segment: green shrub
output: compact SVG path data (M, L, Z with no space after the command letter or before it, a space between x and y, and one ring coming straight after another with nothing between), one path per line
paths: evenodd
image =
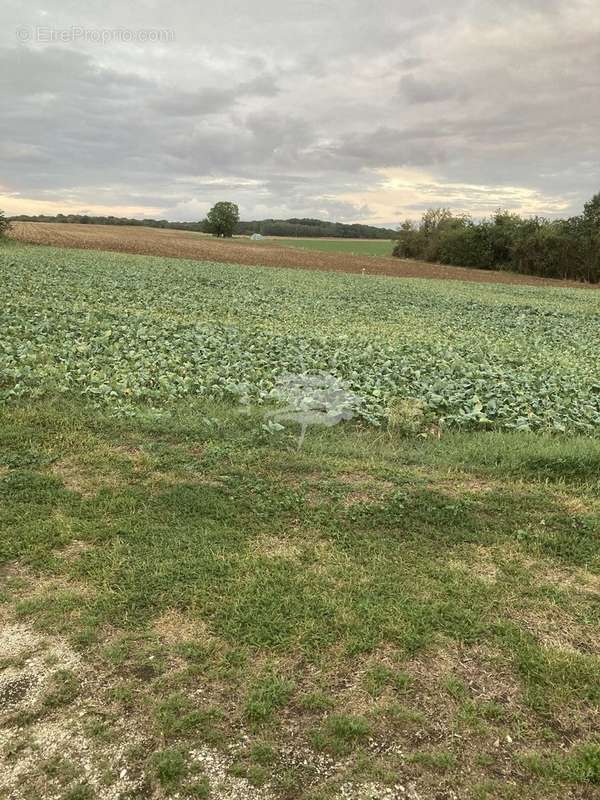
M424 237L411 221L405 221L400 228L396 244L393 250L393 255L400 258L421 258L423 248L422 243Z
M464 227L449 228L441 233L437 244L437 260L445 264L452 264L472 267L489 268L495 266L494 258L487 224L478 225L472 224Z
M4 212L0 209L0 240L6 237L6 235L10 229L11 225L10 221L4 216Z

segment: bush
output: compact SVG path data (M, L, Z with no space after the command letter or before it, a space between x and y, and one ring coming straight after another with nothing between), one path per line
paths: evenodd
M401 258L418 258L421 254L421 246L419 240L419 232L415 227L413 221L406 221L401 224L397 239L397 243L393 250L393 256Z
M574 277L574 273L580 272L581 253L576 239L571 238L555 228L549 227L543 227L534 233L516 242L513 248L513 267L516 271L526 274L531 274L554 278L565 278Z
M441 235L437 246L438 252L438 261L445 264L456 264L464 266L484 268L492 268L495 264L487 225L480 225L470 224L469 226L446 229Z
M0 239L6 238L6 235L10 229L11 225L10 221L4 216L4 212L0 209Z

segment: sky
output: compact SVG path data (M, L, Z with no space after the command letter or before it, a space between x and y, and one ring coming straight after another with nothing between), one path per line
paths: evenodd
M419 218L425 208L444 206L482 218L499 207L551 217L580 213L584 202L600 189L600 4L597 0L387 0L271 0L203 2L188 0L89 3L82 0L2 0L0 35L0 207L7 213L85 213L198 221L219 199L238 203L242 219L303 217L386 225Z

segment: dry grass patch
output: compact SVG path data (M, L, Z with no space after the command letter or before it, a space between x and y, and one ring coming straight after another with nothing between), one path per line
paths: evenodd
M206 645L214 645L219 639L211 633L208 625L203 620L191 617L177 610L169 609L153 620L152 629L162 642L171 646L194 641Z
M144 473L153 468L155 460L152 456L139 447L132 445L119 445L111 448L111 452L115 454L121 459L125 461L131 468L134 474L139 473Z
M564 494L555 495L557 500L567 512L575 516L591 514L600 510L600 502L587 498L585 499L580 496L576 496Z
M286 538L272 535L264 535L254 540L250 543L249 548L253 555L266 558L278 558L293 561L297 561L303 549L296 543Z
M51 473L61 481L66 489L75 493L86 499L94 497L100 490L105 489L115 490L125 485L123 477L115 472L101 472L97 469L85 463L76 457L72 456L56 461L50 468Z
M142 449L133 445L120 445L89 456L70 456L56 461L51 468L51 473L61 480L65 488L87 499L94 498L101 489L116 491L125 489L131 485L142 485L154 491L182 484L205 485L217 488L224 486L222 482L196 470L161 470L156 468L156 459Z
M494 558L495 549L479 545L473 545L467 552L464 558L458 559L448 559L446 563L451 568L464 573L469 577L474 577L491 585L498 581L499 573L499 569Z
M342 549L338 549L334 543L324 539L316 538L307 542L307 552L311 555L311 559L306 566L306 570L312 575L323 577L334 590L338 588L343 592L347 585L346 567L350 567L352 563L350 557ZM342 605L337 612L340 616L348 613Z
M27 600L42 600L47 599L51 601L64 594L80 597L82 601L95 595L95 591L87 584L66 575L35 575L26 567L17 563L7 564L2 568L5 576L11 579L11 591L13 603L18 603ZM10 617L14 618L14 605L4 604ZM88 547L84 542L79 544L84 546L82 552ZM71 557L75 558L76 554L74 550ZM65 551L69 552L68 545ZM75 544L75 550L79 547Z
M161 471L159 470L153 470L143 478L144 485L155 491L159 491L163 488L168 488L183 484L201 486L208 486L214 488L223 488L225 483L202 473L197 471L185 471L185 472L170 470Z
M357 487L370 486L382 492L393 490L393 484L389 481L377 478L367 473L342 473L334 477L336 481L352 487Z
M343 473L336 476L336 482L346 485L353 490L346 494L343 500L343 505L346 507L362 504L369 504L381 502L391 493L394 487L392 483L386 480L376 478L366 473Z
M462 475L458 475L455 477L445 477L428 483L426 488L454 499L462 497L466 494L484 495L497 490L501 488L505 490L507 486L506 482L495 481L469 477Z
M125 488L132 482L141 482L154 466L156 460L142 449L132 444L126 444L113 446L103 443L88 453L68 456L54 462L50 469L51 473L61 480L66 489L74 492L87 499L92 498L102 489L117 491Z
M140 791L143 783L129 774L126 751L135 743L142 740L138 726L121 723L113 738L100 740L91 739L85 728L92 714L105 715L106 707L102 699L107 676L99 676L87 666L62 637L38 634L24 624L5 624L0 631L0 659L21 659L16 665L0 671L0 710L0 740L4 746L0 750L0 796L20 800L31 797L66 797L68 784L73 790L83 782L92 789L92 796L100 800L117 800L128 793ZM111 781L106 781L108 764L112 767Z
M372 652L349 660L348 656L334 648L331 653L331 661L337 665L335 671L326 671L319 676L335 698L336 713L340 712L358 716L377 711L388 706L398 698L398 692L402 693L412 685L412 679L405 667L401 653L391 645L382 645Z
M33 707L39 704L50 678L59 670L78 670L82 667L80 658L62 638L43 636L34 632L28 627L22 624L5 624L0 631L0 659L20 659L20 665L3 670L0 676L0 699L4 699L4 703L0 702L0 711L12 711ZM17 695L11 694L11 690L18 684L22 688Z
M534 609L513 611L510 616L522 627L532 634L539 644L547 648L573 653L600 654L600 635L594 627L577 621L563 609L555 605L550 607L546 605L538 610Z
M535 559L515 551L514 557L524 569L528 570L537 584L547 584L553 587L570 592L574 592L593 596L590 598L600 601L600 574L583 568L574 567L570 568L559 566L553 561L540 557Z
M94 549L94 547L91 543L79 540L73 540L67 545L59 550L58 553L63 560L67 562L71 562L75 561L88 552Z
M467 689L470 697L476 701L497 703L510 708L515 708L519 705L522 690L521 685L512 668L502 654L485 645L462 645L457 642L447 642L435 651L430 650L407 663L407 669L415 678L419 695L429 709L433 719L444 707L448 711L455 704L447 690L448 682L457 681Z
M41 636L22 624L4 626L0 634L0 659L23 658L22 664L0 670L0 698L6 701L0 707L0 734L3 746L0 750L0 796L18 800L35 797L79 797L78 787L86 786L88 795L99 800L118 800L125 797L163 798L193 796L186 793L200 776L206 779L212 797L228 800L273 800L282 796L271 780L259 787L252 779L236 772L235 767L246 754L252 739L244 729L236 729L224 748L219 749L197 741L188 750L184 743L170 744L156 739L141 696L129 706L127 714L111 714L116 708L106 699L115 686L115 676L84 662L61 637ZM300 770L310 785L344 774L346 764L306 747L294 723L277 749L277 771ZM183 754L184 771L181 784L176 788L161 787L155 772L156 754L162 749L162 753L177 750ZM183 631L198 630L196 626L177 612L169 611L157 618L154 626L157 633L175 644ZM75 675L79 690L77 694L48 708L44 705L54 677L65 672ZM271 669L282 675L296 672L300 666L284 658L276 661L258 658L252 665L248 678L250 686ZM349 782L343 791L335 790L332 798L367 797L386 800L391 796L383 786L372 783L366 796L360 783ZM24 724L15 712L45 709L43 714L33 716Z

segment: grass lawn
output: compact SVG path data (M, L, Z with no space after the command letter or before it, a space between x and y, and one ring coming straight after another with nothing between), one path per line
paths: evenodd
M326 252L371 256L391 256L394 242L387 240L362 240L303 238L288 237L273 237L262 241L272 241L287 247L295 247Z
M187 404L168 417L125 420L82 406L38 402L4 409L1 415L1 620L4 774L32 798L51 785L60 797L94 796L111 786L136 797L177 790L192 798L199 785L245 785L251 798L254 786L265 784L273 797L337 797L344 785L376 784L379 789L413 785L420 798L451 789L463 797L564 797L567 788L581 798L600 780L598 571L599 489L600 443L590 439L557 440L528 434L448 434L440 439L407 439L353 426L309 433L303 450L296 453L291 433L273 439L260 428L261 416L219 406ZM58 750L46 735L49 729L60 733Z
M0 794L13 800L228 797L243 800L389 800L594 798L600 788L600 442L597 437L495 429L461 430L427 420L418 432L397 418L373 427L362 416L332 428L311 427L299 452L293 427L269 434L258 398L243 404L221 390L221 363L240 372L238 326L254 336L244 367L260 386L265 366L297 345L307 359L316 357L301 334L310 306L314 326L334 337L333 322L314 305L317 289L330 309L346 298L344 325L356 320L369 289L362 277L276 274L266 271L134 257L9 247L3 254L4 293L0 386L5 393L0 412ZM585 294L501 289L504 319L517 311L531 334L536 308L544 325L552 299L572 330L578 313L589 330L593 313ZM431 285L372 281L384 335L396 336L384 295L411 307ZM448 288L460 312L477 320L479 304L495 319L491 288ZM190 363L201 347L206 373L194 390L177 392L177 359ZM440 290L421 302L432 320L452 313ZM136 376L130 391L153 390L125 404L120 371ZM218 360L202 337L210 322Z

